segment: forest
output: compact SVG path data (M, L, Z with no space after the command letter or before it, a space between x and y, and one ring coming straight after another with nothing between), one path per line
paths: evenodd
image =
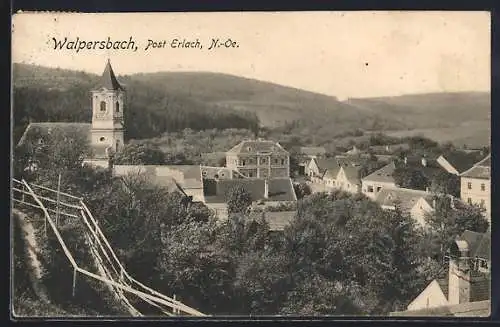
M309 194L305 191L298 203L296 216L282 233L271 232L266 221L245 214L248 196L240 190L227 194L227 200L232 207L228 221L219 222L203 204L186 202L180 193L172 193L150 183L139 175L116 179L106 170L82 166L81 155L87 145L84 137L69 144L66 135L53 133L49 141L35 150L18 147L15 154L14 176L43 185L55 188L58 174L62 175L61 190L84 198L128 271L139 280L166 294L175 294L178 299L202 312L215 315L272 315L276 314L317 315L384 315L392 311L403 309L430 281L446 271L445 250L454 237L467 229L480 232L486 231L488 224L477 207L465 206L459 210L450 210L448 198L438 198L439 204L435 213L427 217L430 229L420 229L409 216L401 211L384 211L378 205L362 195L352 195L341 192ZM36 172L22 170L34 156L40 164ZM72 302L57 296L54 300L64 308ZM79 241L80 235L67 229L67 236ZM58 293L63 294L63 288L71 286L69 281L58 285ZM63 266L59 265L50 278L54 281ZM85 245L74 249L84 254Z

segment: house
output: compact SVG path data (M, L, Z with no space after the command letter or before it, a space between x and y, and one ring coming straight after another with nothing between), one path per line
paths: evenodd
M450 151L438 157L437 161L447 172L452 174L459 175L469 169L477 162L482 158L478 158L478 153L468 153L461 151Z
M244 140L229 150L226 154L226 167L231 169L237 171L244 176L250 178L274 178L278 177L285 178L290 176L289 161L289 153L277 142L260 139L255 140Z
M363 152L355 146L353 146L352 149L345 152L345 155L359 155Z
M491 221L491 153L487 157L477 163L472 167L461 174L460 177L461 189L460 196L463 201L472 204L482 206L485 210L485 216Z
M397 206L404 212L409 213L412 218L421 226L426 226L425 218L426 214L430 213L434 210L433 195L425 191L415 190L403 188L382 188L376 196L374 200L385 210L395 210Z
M490 300L491 278L489 266L491 262L490 246L491 242L491 237L490 233L477 233L466 230L463 234L456 238L450 248L450 258L447 276L435 279L407 306L407 311L403 314L400 313L395 315L415 315L448 313L447 311L454 312L459 304L463 306L458 308L468 308L466 304L470 304L482 302ZM467 310L458 310L465 314Z
M205 202L204 198L203 185L200 166L194 165L112 165L112 172L114 176L126 176L130 174L143 174L154 184L172 189L172 180L176 185L183 193L192 198L193 202Z
M336 177L335 184L336 188L343 191L351 193L357 193L361 191L361 186L360 171L358 166L351 166L345 165L340 167L340 169Z
M365 177L361 180L362 186L362 193L369 197L369 198L374 199L382 189L386 188L393 189L397 187L393 176L396 166L394 162L390 162L390 163L386 165Z
M243 178L243 176L236 171L226 167L201 166L201 170L202 178L205 179L224 179Z
M412 310L397 312L391 312L388 316L401 317L429 317L433 316L438 317L489 317L491 313L491 300L481 301L471 302L454 305L445 305L437 307L432 307L416 310Z
M277 178L267 179L247 178L245 179L227 179L213 180L203 179L204 193L204 197L206 206L214 210L221 220L227 218L226 194L232 187L241 186L249 192L254 205L263 209L268 206L276 206L282 204L296 203L297 199L291 178Z

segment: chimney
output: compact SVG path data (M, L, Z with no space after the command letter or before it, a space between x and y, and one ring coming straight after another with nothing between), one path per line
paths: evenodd
M467 242L463 240L456 240L453 246L450 254L449 269L449 280L448 301L450 305L460 304L470 302L470 270L468 254L469 255Z
M269 185L267 177L264 181L264 198L266 198L266 200L269 196Z
M421 162L422 166L425 167L427 166L427 161L425 157L422 157Z

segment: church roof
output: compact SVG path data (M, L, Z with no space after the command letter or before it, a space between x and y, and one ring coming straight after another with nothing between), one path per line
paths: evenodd
M98 89L103 88L110 90L124 90L123 88L118 81L111 66L110 61L108 60L103 73L101 77L100 81L97 87Z

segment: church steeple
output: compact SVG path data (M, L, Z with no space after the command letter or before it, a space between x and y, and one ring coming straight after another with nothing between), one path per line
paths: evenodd
M125 91L118 81L111 66L110 60L108 59L105 68L98 85L92 92L92 108L93 112L92 119L92 147L95 149L101 149L100 153L104 153L104 149L111 147L115 151L120 151L124 144L124 122L125 100Z
M119 90L124 91L123 87L121 86L116 77L112 68L110 61L110 59L108 59L108 60L101 78L98 88L104 88L108 90Z

